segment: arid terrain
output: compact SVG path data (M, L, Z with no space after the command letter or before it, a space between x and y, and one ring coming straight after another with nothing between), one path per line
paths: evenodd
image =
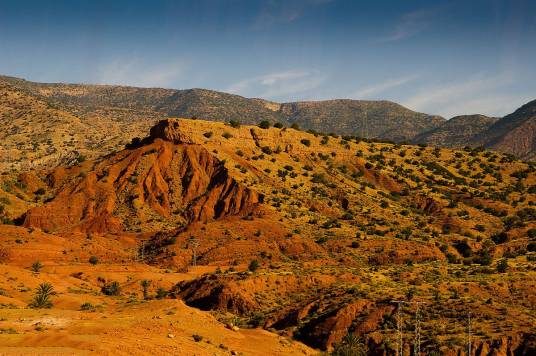
M401 330L405 355L419 345L423 354L459 355L465 353L470 342L472 355L528 355L536 352L536 209L536 176L533 164L502 153L469 147L459 150L309 132L264 121L254 126L194 119L133 120L131 131L102 117L103 137L93 137L96 150L68 159L49 160L46 165L21 165L4 170L0 178L0 270L0 354L118 354L251 355L346 354L394 355L399 344L397 330ZM43 124L55 117L66 131L49 131L52 147L87 144L86 137L76 135L92 125L43 101L27 99L23 91L15 91L9 100L25 100L24 112L15 115L36 121L34 113L41 112ZM12 143L32 144L36 139L23 140L28 131L16 131L7 136ZM29 129L21 120L16 126Z

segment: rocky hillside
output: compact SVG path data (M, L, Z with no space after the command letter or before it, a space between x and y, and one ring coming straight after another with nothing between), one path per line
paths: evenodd
M70 165L100 156L122 147L134 137L147 131L158 116L147 113L144 119L139 118L129 119L132 111L124 109L96 110L84 109L85 114L78 110L68 110L59 107L42 96L9 84L0 82L0 123L3 128L0 134L0 171L12 169L25 170L37 167L54 167L58 165ZM136 114L142 115L141 111Z
M426 132L416 135L411 142L429 144L442 147L461 147L468 146L477 147L481 146L502 152L511 154L526 160L533 160L536 156L536 101L531 101L514 112L502 118L492 118L481 115L468 115L455 117L443 123L438 127Z
M408 140L423 132L440 126L445 120L438 116L433 116L414 112L398 104L387 101L334 100L325 101L287 103L281 105L280 111L286 116L288 121L297 124L301 127L322 132L331 132L344 135L354 135L369 138L375 138L399 142Z
M475 140L478 144L482 144L486 147L513 154L520 157L530 160L536 158L536 99L524 105L513 113L504 117L492 125L487 130L476 136Z
M478 149L454 150L404 144L372 142L353 137L309 133L289 128L236 125L199 120L167 119L157 124L144 139L134 139L126 148L94 160L87 160L74 166L1 175L2 221L18 225L4 231L23 231L26 237L5 244L10 255L26 254L25 247L39 242L28 231L82 241L81 252L90 247L99 260L117 261L135 257L156 268L185 272L194 264L207 268L208 273L190 280L178 279L164 291L167 296L184 300L189 306L211 311L222 322L232 327L261 327L301 341L317 349L338 350L356 342L371 355L392 355L396 346L396 319L399 310L393 299L406 301L400 312L403 319L405 353L412 352L417 307L409 302L420 302L422 349L454 356L465 349L467 314L471 312L475 355L529 354L535 350L533 328L536 244L536 176L533 164L523 163L507 155ZM73 259L83 254L75 247L56 258ZM86 283L101 283L94 275ZM132 282L128 279L120 284L128 287ZM128 243L130 250L118 247Z

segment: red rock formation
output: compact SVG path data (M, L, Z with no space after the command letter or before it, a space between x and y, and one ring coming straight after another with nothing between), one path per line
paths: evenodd
M150 138L155 139L161 139L166 141L170 141L174 143L195 143L192 137L180 129L180 120L174 119L164 119L159 122L153 127L150 130Z
M50 230L98 232L118 232L123 230L123 221L128 218L131 223L149 221L153 215L181 222L207 221L230 215L246 215L254 211L263 197L233 179L223 164L200 145L177 143L188 141L188 137L179 132L177 120L163 120L151 130L152 143L138 148L117 153L98 163L89 171L77 176L61 177L69 173L59 168L49 175L56 181L64 181L58 194L52 201L42 206L29 210L24 221L24 225Z

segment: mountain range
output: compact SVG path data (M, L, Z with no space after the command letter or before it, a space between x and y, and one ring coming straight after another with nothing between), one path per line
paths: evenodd
M93 158L110 151L122 147L134 137L141 136L158 120L167 117L191 117L217 121L236 121L245 124L255 124L265 120L287 126L297 125L305 130L356 136L387 141L421 143L444 147L482 146L515 155L523 159L533 160L536 150L536 101L530 102L513 113L502 118L491 118L481 115L460 116L447 120L439 116L415 112L393 102L339 99L334 100L279 103L204 89L192 89L182 90L102 85L36 83L17 78L0 76L0 118L2 125L6 128L0 136L2 140L0 168L19 168L23 166L52 166L59 164L72 163L80 159Z

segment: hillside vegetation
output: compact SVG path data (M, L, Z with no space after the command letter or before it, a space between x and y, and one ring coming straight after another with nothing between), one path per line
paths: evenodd
M162 287L161 298L179 298L189 306L207 311L230 329L260 327L284 337L290 349L307 348L293 339L317 349L340 350L353 336L361 341L355 347L373 354L393 354L396 347L397 300L425 303L420 308L422 349L454 356L466 348L467 313L472 313L472 340L476 355L527 354L534 351L536 216L536 177L533 165L500 153L472 148L456 150L417 145L369 141L352 136L329 135L270 125L267 121L255 126L187 119L166 119L116 152L70 166L3 174L1 187L3 220L2 233L3 262L12 268L23 268L38 258L45 260L51 278L60 265L74 265L86 272L92 255L102 264L131 266L135 263L169 273L157 278L151 273L151 293ZM96 300L108 300L98 291L116 280L125 291L114 299L127 310L129 298L140 299L142 275L126 277L112 272L99 279L95 273L84 272L85 289L75 292ZM405 304L402 310L405 352L413 351L416 304ZM20 294L4 276L5 304L30 303L30 295ZM44 247L56 240L69 242L63 251ZM74 290L63 290L56 300L61 303L75 295ZM47 257L36 254L36 243L49 250ZM103 316L114 312L114 305L102 304ZM152 302L144 301L139 308L150 308Z

